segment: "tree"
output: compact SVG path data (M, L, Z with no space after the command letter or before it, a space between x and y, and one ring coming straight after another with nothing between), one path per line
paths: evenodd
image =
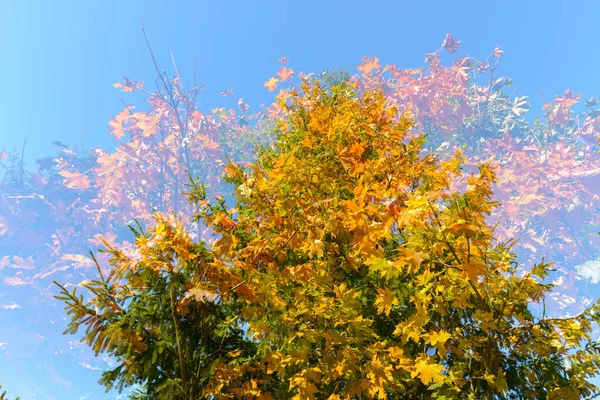
M489 164L480 164L478 173L466 177L467 188L458 191L451 183L462 176L460 152L442 162L423 148L425 137L409 133L412 123L405 117L398 118L382 90L358 90L356 80L325 85L318 81L304 80L300 91L289 91L279 104L281 111L274 147L262 147L255 162L246 167L228 163L225 178L236 185L236 207L228 210L222 198L215 203L207 201L205 188L193 179L188 198L197 208L196 217L212 227L216 236L211 246L192 241L181 224L158 216L159 224L147 234L136 228L136 254L128 254L109 245L112 270L110 277L86 285L93 295L88 302L63 288L59 297L73 316L68 332L75 333L80 325L86 326L85 340L98 352L106 351L120 360L118 369L104 374L103 383L145 384L141 398L169 398L157 388L169 386L169 396L184 398L263 398L328 399L351 398L505 398L558 399L587 398L599 392L588 380L600 369L599 345L590 338L591 325L599 321L597 304L574 317L560 319L533 315L530 305L543 300L553 285L542 283L551 265L543 261L523 275L518 273L511 241L497 242L485 217L499 204L491 199L495 173Z
M210 112L200 112L193 101L203 88L195 83L186 89L175 64L176 73L170 76L157 68L158 86L154 92L147 91L141 82L124 81L114 85L126 92L144 92L149 95L149 107L128 104L111 120L109 132L120 142L116 149L76 149L55 141L57 152L38 160L38 171L24 170L24 151L0 152L0 167L4 172L0 184L0 266L4 295L16 304L26 297L38 304L36 314L24 316L29 331L37 331L41 322L44 332L60 334L48 317L51 313L62 319L51 302L50 280L56 279L67 287L89 279L95 274L94 261L86 256L87 248L102 244L95 236L101 234L112 245L126 251L131 235L126 225L135 218L146 224L153 224L152 208L165 212L176 210L193 238L201 234L198 226L188 226L194 209L180 193L187 179L186 170L205 183L209 194L226 193L227 189L220 181L221 163L228 155L236 162L251 161L252 141L268 142L270 137L265 128L282 115L284 109L276 103L264 112L248 114L248 105L240 98L236 110L215 109ZM600 158L595 144L600 125L596 98L585 101L585 112L575 113L580 95L568 91L545 104L543 114L534 122L526 121L528 101L507 91L513 80L498 75L503 52L499 47L483 62L458 53L458 41L448 34L441 48L427 55L425 68L401 69L391 65L381 65L376 57L365 57L358 67L358 91L381 87L390 103L397 107L400 116L409 111L414 123L413 131L429 133L423 149L436 152L442 160L453 155L455 147L464 146L465 169L469 170L493 156L500 165L494 185L494 198L503 202L486 217L489 224L500 223L493 234L501 242L517 236L521 240L512 248L527 270L542 254L555 261L554 272L546 279L562 282L546 300L546 310L553 315L582 312L590 296L572 266L598 258L598 225L600 221ZM294 72L283 58L284 65L266 85L269 90L290 81ZM52 358L59 345L55 343L45 347L48 359ZM457 58L450 63L441 60L443 51ZM281 100L287 96L287 88L278 95ZM100 265L108 265L99 254Z

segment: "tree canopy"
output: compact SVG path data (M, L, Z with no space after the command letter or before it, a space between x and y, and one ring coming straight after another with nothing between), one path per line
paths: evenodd
M224 178L235 185L236 206L229 209L222 197L208 201L204 187L192 178L187 199L196 207L196 218L213 228L214 241L193 240L180 221L158 214L155 225L147 231L135 226L135 251L123 251L105 241L112 269L106 277L98 264L100 278L85 285L91 293L89 300L62 287L60 296L72 318L68 332L75 334L82 325L87 330L83 338L97 353L105 352L115 357L119 366L103 374L101 383L120 388L137 383L143 387L133 396L140 399L203 398L343 399L482 398L580 399L595 396L599 390L589 382L600 366L598 343L590 339L592 324L598 323L597 304L570 318L554 318L531 312L533 303L542 303L553 285L544 283L551 265L542 260L529 271L521 274L512 247L514 240L498 241L486 217L499 205L491 197L496 172L490 164L481 164L477 173L467 175L461 187L463 155L459 152L442 160L424 148L425 137L410 131L413 122L398 112L384 91L376 88L360 90L356 80L308 81L279 97L275 145L260 147L256 161L247 166L228 163Z

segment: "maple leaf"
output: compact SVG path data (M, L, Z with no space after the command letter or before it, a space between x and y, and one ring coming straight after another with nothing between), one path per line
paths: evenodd
M0 159L6 158L7 156L7 154L5 150L4 149L1 153L0 151Z
M398 300L394 292L388 289L384 289L378 288L377 291L378 295L375 301L375 304L379 313L383 312L388 317L391 311L391 310L394 305L398 305Z
M573 89L568 88L565 92L563 96L561 97L557 95L556 95L555 103L560 104L565 108L569 108L571 107L579 101L581 97L581 93L574 94L572 90Z
M291 78L293 74L293 70L284 66L282 66L280 70L276 73L279 78L280 81L283 82L287 81Z
M287 64L288 62L287 58L284 56L280 57L278 60L280 63Z
M457 69L456 70L461 78L468 78L469 74L469 73L472 69L469 58L468 57L463 59L459 58L453 65L453 67Z
M264 86L267 87L269 92L271 92L275 90L279 81L277 78L272 77L272 78L265 82Z
M449 33L448 33L445 38L444 42L442 44L442 48L446 49L449 52L453 54L457 53L457 50L460 44L460 41L457 41L455 37Z
M125 129L123 125L128 119L130 115L130 111L127 107L115 117L109 121L110 129L110 134L114 136L116 140L121 140L122 137L125 136Z
M450 333L444 331L440 331L438 332L431 332L428 337L428 342L435 346L439 344L442 345L446 343L452 336Z
M149 137L155 135L157 132L159 127L158 124L161 116L149 116L144 113L136 113L130 116L137 119L136 126L142 130L142 137Z
M210 291L208 291L198 287L189 290L187 294L183 298L184 300L193 299L196 301L202 301L207 300L211 301L215 299L217 296L216 294Z
M472 281L477 281L478 279L487 269L485 265L477 263L464 263L459 267L464 271L462 276Z
M502 56L503 52L503 51L500 46L497 46L494 50L492 54L494 57L499 58Z
M365 57L362 57L363 64L359 64L356 68L360 71L362 71L363 75L368 75L373 69L377 69L381 67L380 62L379 64L379 59L376 57L370 58L372 57L363 56Z
M87 176L78 172L73 172L66 170L61 170L58 174L66 178L65 181L65 185L67 188L86 189L90 187L90 182Z
M428 385L433 382L441 385L445 379L445 375L441 372L444 370L444 366L439 364L430 364L426 358L422 358L414 365L414 370L411 374L411 378L419 378L423 384Z
M140 89L143 87L144 83L143 81L132 81L130 80L126 77L124 77L124 83L114 83L113 86L117 88L121 88L123 92L132 92L135 88Z

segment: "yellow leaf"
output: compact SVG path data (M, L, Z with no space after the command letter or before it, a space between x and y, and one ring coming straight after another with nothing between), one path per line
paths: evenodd
M433 382L440 384L442 384L445 378L445 376L442 372L444 369L443 365L437 364L430 364L426 359L422 358L414 366L415 370L411 374L411 378L419 377L419 378L423 384L427 385Z
M403 353L404 354L402 349L398 347L391 347L387 349L391 356L396 358L400 358L403 357Z
M451 334L442 330L438 332L432 332L430 333L428 338L428 342L435 346L435 345L440 344L442 345L446 343L446 341L450 339L452 336Z
M311 149L313 148L313 143L310 137L305 137L301 142L301 143L303 146L308 148Z
M378 295L375 301L375 304L379 313L384 312L388 317L391 311L391 310L394 305L398 305L398 300L395 294L391 290L387 289L381 289L377 289Z
M68 188L85 189L90 187L90 182L87 176L83 174L76 172L71 172L67 170L62 170L58 174L66 178L65 182L65 186Z
M245 183L238 186L238 190L242 196L247 198L250 197L251 193L252 193L252 189L250 189Z
M482 275L486 271L486 266L482 264L472 263L466 263L459 266L463 271L462 275L463 279L469 279L467 280L477 281L478 277Z

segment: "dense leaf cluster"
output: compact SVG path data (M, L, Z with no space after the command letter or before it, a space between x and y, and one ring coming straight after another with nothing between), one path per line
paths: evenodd
M530 305L542 302L552 286L543 283L550 265L542 261L526 274L519 274L510 241L498 243L485 217L498 205L491 199L495 172L489 164L480 164L478 173L466 176L466 189L456 190L451 183L461 176L461 153L442 161L423 150L424 137L408 132L413 124L390 107L383 90L357 90L356 82L337 82L329 86L304 80L300 91L292 90L280 104L275 145L261 148L256 162L245 167L231 163L226 166L226 179L236 185L237 206L229 210L223 200L208 202L203 187L193 180L188 199L197 207L196 217L211 227L215 240L209 244L193 241L180 222L158 215L156 225L146 233L136 228L135 252L126 252L106 244L112 257L110 274L87 284L92 296L87 300L63 288L59 298L65 302L72 319L68 333L86 327L84 339L97 353L105 352L118 359L118 368L104 373L102 382L109 388L141 384L143 388L133 398L172 399L228 398L319 399L363 398L566 399L590 398L599 392L589 381L600 368L599 345L590 338L591 326L599 320L597 304L572 318L559 319L533 315Z

